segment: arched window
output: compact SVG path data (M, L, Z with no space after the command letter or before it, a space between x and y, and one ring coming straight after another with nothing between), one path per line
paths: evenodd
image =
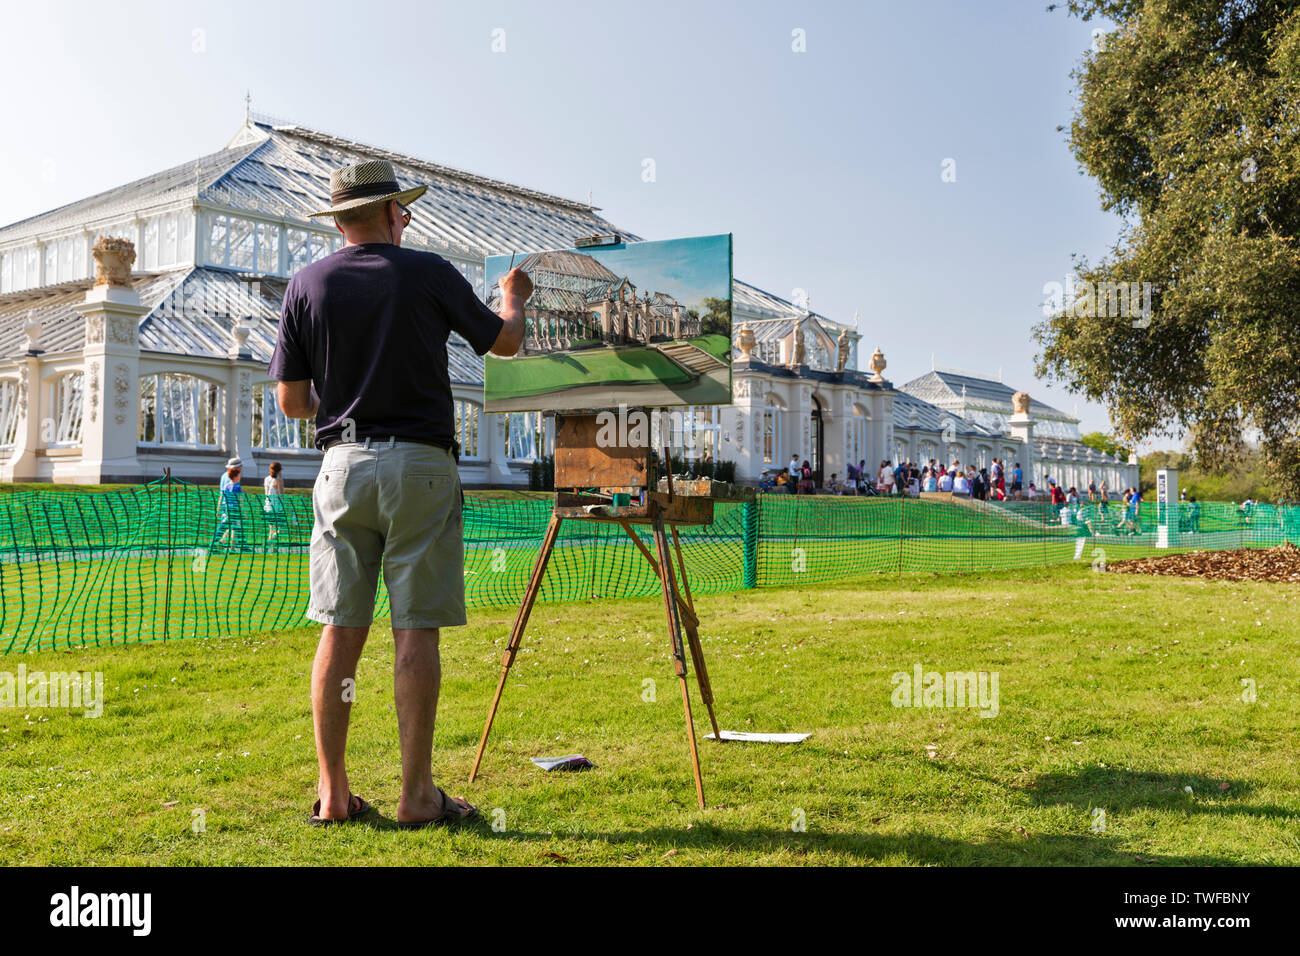
M545 416L540 412L527 412L523 413L511 413L506 416L507 423L506 434L506 454L508 459L522 461L530 461L553 454L552 443L548 434Z
M774 397L769 395L762 411L762 441L763 463L768 464L779 465L784 463L785 459L780 452L781 437L780 418L783 408L778 405Z
M52 420L54 428L52 438L48 443L53 446L77 446L82 442L84 372L76 371L63 374L55 379L51 391Z
M846 459L849 464L857 465L858 461L865 459L868 452L868 437L870 422L870 416L865 407L860 404L855 403L852 408L852 414L846 452Z
M977 469L989 468L991 464L992 452L991 447L984 445L978 445L976 449L976 460L974 463Z
M928 440L922 440L919 445L919 459L917 464L923 467L933 458L937 460L937 455L935 443Z
M161 373L142 376L140 381L139 443L197 448L214 449L222 446L224 388L218 384L184 373Z
M479 458L479 437L481 417L481 405L465 400L455 400L455 437L459 443L462 458L475 459Z
M18 399L20 384L16 379L0 380L0 448L10 448L16 443L19 422Z
M720 409L716 406L688 406L672 410L671 416L674 426L669 437L672 452L690 460L717 460L720 447L721 423Z
M256 386L253 393L252 442L254 448L273 450L293 450L314 448L316 427L314 419L291 419L283 413L278 401L277 384L273 382Z

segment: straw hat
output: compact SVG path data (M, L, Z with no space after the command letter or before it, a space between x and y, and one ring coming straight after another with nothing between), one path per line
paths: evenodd
M330 172L331 207L326 210L310 213L311 217L331 216L339 212L395 200L405 207L419 198L428 189L427 184L404 190L399 187L392 163L381 160L373 160L346 166Z

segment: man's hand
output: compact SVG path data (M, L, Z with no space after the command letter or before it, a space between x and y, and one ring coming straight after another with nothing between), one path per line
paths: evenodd
M525 318L524 309L526 301L533 291L533 283L526 273L517 267L512 269L499 280L498 284L502 294L502 300L499 314L504 323L500 333L489 351L496 355L506 357L514 356L522 345L525 333Z
M533 284L529 276L518 267L514 267L499 280L498 284L503 296L517 296L526 301L531 295L533 291Z

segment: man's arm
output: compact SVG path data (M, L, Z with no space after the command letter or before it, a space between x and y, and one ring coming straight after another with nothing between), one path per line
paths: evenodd
M522 345L525 333L525 319L524 312L525 302L532 293L533 287L531 280L522 270L516 267L500 279L498 284L502 294L502 302L499 315L504 325L490 349L491 354L506 357L515 356Z
M282 411L287 417L295 419L307 419L314 418L319 406L319 399L314 390L312 379L297 381L282 381L278 383L277 396Z

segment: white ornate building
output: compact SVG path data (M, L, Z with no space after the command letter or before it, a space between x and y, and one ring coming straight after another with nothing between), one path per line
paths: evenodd
M178 477L214 483L227 456L240 455L251 479L277 459L292 482L309 482L319 466L311 425L283 417L266 373L286 281L301 267L337 249L341 239L328 223L306 218L327 203L329 170L365 158L390 159L403 186L429 183L403 244L437 252L455 264L483 295L483 257L515 250L566 248L577 238L613 233L638 238L601 218L595 207L297 127L250 119L222 151L0 229L0 481L151 481L168 468ZM735 461L739 480L752 481L796 452L828 477L850 460L927 459L951 444L966 461L996 454L1083 486L1092 473L1117 487L1136 482L1136 466L1110 460L1079 444L1076 420L1036 403L1029 421L1011 422L1010 388L978 378L948 379L937 371L897 389L880 375L858 372L857 331L736 280L734 284L735 406L687 408L679 446L683 453ZM549 423L536 414L487 415L482 412L482 360L454 335L448 349L466 485L526 485L529 462L548 449ZM94 284L93 246L103 237L129 240L137 253L132 272L118 283ZM672 303L651 302L646 310L673 320Z

